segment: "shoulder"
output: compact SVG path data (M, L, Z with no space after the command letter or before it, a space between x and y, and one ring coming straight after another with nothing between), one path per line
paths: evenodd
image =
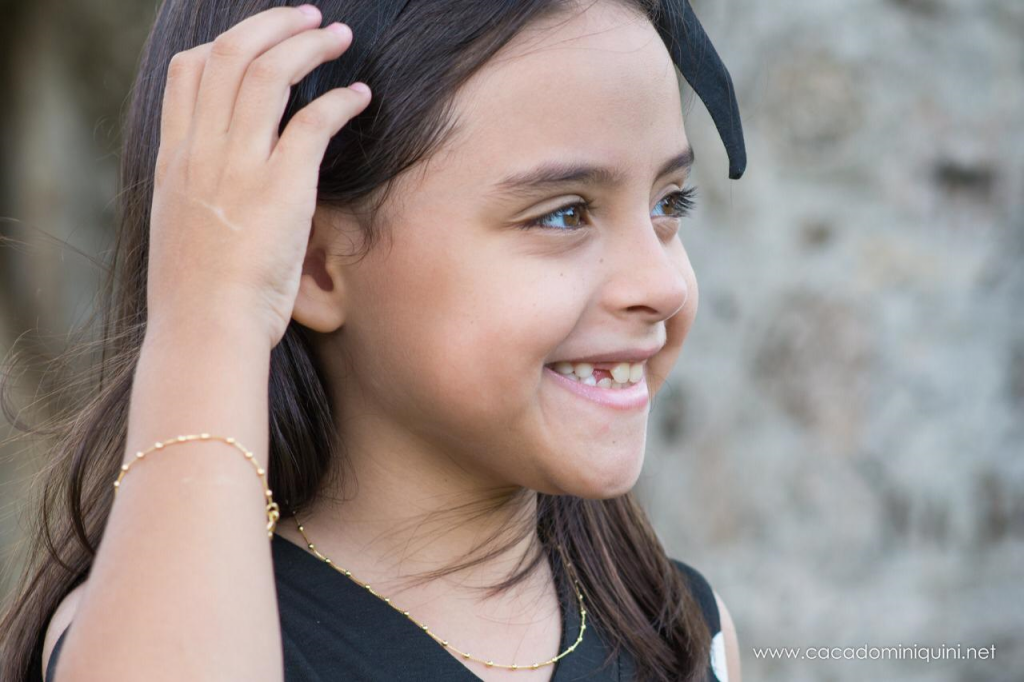
M735 627L730 614L722 598L700 571L685 562L670 557L670 561L684 576L691 592L701 609L712 637L711 654L711 662L712 668L719 682L741 682L739 647Z
M47 674L53 675L48 671L51 656L55 646L70 624L76 612L78 604L87 582L83 582L68 593L58 605L48 624L43 641L42 663L43 679L48 679Z
M691 593L702 610L705 621L712 635L721 630L720 614L714 590L703 574L691 565L674 558L670 558L671 563L682 573Z

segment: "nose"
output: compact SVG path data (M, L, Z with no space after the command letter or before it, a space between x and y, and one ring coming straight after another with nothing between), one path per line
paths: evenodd
M653 223L650 215L644 215L619 231L617 238L608 240L608 248L603 254L607 271L605 294L607 305L619 314L642 315L651 323L669 319L683 308L690 294L689 280L693 278L692 269L680 240L674 236L667 240Z

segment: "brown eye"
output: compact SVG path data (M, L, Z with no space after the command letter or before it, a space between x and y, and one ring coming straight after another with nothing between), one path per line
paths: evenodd
M681 218L687 216L693 208L695 204L694 197L696 193L696 186L691 186L671 193L662 199L659 204L667 204L671 212L665 217L674 217Z
M582 227L580 222L583 212L589 209L589 205L585 202L576 202L555 210L538 218L521 225L522 230L537 227L551 229L557 231L574 231ZM548 220L553 219L563 218L565 222L563 226L553 225L548 224Z

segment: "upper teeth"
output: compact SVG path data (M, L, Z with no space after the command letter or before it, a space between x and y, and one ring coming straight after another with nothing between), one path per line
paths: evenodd
M593 378L594 364L582 362L578 363L563 361L554 364L553 369L563 375L574 375L578 379L592 385L610 384L613 382L617 384L637 383L643 377L644 369L644 362L634 363L622 362L615 365L609 370L612 376L611 381L607 377L598 382Z

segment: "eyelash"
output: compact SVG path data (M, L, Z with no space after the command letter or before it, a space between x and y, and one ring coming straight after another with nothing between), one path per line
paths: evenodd
M582 225L561 228L543 224L548 221L574 209L583 209L589 212L592 208L588 201L579 201L562 207L522 224L519 228L525 230L537 228L565 232L573 232L583 229ZM657 216L659 217L673 217L682 218L688 216L695 205L696 186L692 185L666 195L658 204L668 202L675 212L679 212L674 215Z

